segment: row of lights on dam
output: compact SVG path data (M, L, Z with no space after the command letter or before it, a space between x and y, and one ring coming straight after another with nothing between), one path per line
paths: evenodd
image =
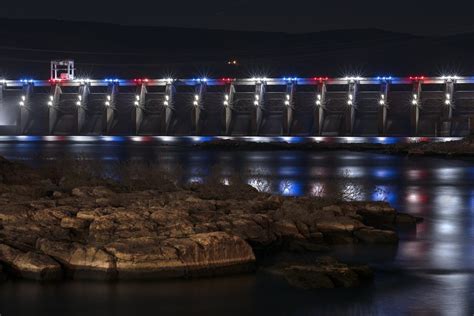
M427 79L442 80L449 82L453 82L458 80L473 77L463 77L455 75L444 75L442 76L429 77L421 76L399 77L386 76L370 77L354 76L336 77L331 79L338 80L343 80L351 83L355 83L366 80L377 80L383 82L389 82L402 80L423 81ZM114 78L109 78L98 80L87 78L76 78L71 80L58 78L54 79L49 79L48 81L53 84L65 82L75 82L81 84L88 84L101 81L108 83L113 83L132 82L140 84L159 82L170 84L182 80L169 77L161 79L148 79L146 78L129 80ZM278 78L287 82L297 82L301 80L308 80L321 82L330 80L330 77L317 77L309 78L289 77ZM6 84L17 81L24 84L32 84L43 81L41 80L30 79L10 80L4 78L0 79L0 84ZM206 83L212 81L231 82L239 79L233 78L210 79L205 77L190 80L201 83ZM274 80L279 80L277 78L259 77L253 77L249 78L244 78L241 80L250 80L256 83L265 83ZM187 79L181 79L186 81Z
M452 96L448 92L445 96L444 104L448 105L452 104ZM198 107L201 96L199 94L194 94L193 105ZM254 94L254 105L259 106L261 102L261 98L259 94ZM317 94L315 103L317 106L321 106L323 102L321 94ZM354 105L354 94L348 94L347 105ZM380 94L379 105L387 105L385 94ZM411 103L414 105L419 105L419 96L415 93L413 96ZM284 103L288 107L291 103L291 95L286 93ZM228 106L230 102L230 95L225 93L223 104L226 106ZM106 96L105 106L111 106L112 98L111 94ZM78 95L78 98L76 102L76 106L82 106L83 99L83 95ZM140 104L141 97L139 95L135 95L134 105L138 107ZM54 106L54 96L50 94L47 104L49 106ZM19 106L25 106L26 102L26 96L22 95L19 102ZM170 103L170 96L165 94L165 99L163 103L167 107Z

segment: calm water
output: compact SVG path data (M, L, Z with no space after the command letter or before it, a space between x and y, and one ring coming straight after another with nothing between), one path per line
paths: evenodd
M370 261L377 271L376 281L373 286L355 290L307 291L291 288L281 281L263 273L223 278L186 281L97 283L91 282L65 282L57 284L40 284L32 282L10 282L0 285L0 315L124 315L145 314L178 315L200 314L205 315L322 315L388 315L411 314L436 315L472 315L474 311L474 160L446 160L434 158L410 158L372 153L288 151L216 151L177 147L164 147L152 144L94 143L0 143L0 155L34 165L38 165L63 153L107 161L124 160L154 161L168 168L180 167L184 172L185 181L202 181L217 164L220 178L224 181L238 170L247 182L262 189L286 195L321 194L327 184L337 178L348 177L349 181L342 181L349 187L361 184L364 189L356 194L359 199L387 200L401 211L424 217L425 221L417 227L417 232L403 232L401 242L396 249L358 248L341 248L335 253L350 261Z

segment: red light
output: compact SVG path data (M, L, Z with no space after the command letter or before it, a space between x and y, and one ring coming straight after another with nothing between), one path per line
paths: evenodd
M133 82L138 83L136 84L140 84L149 82L149 79L145 78L146 79L133 79Z
M49 82L53 84L58 83L62 81L62 79L58 78L52 78L48 80Z
M417 80L415 81L419 80L423 80L426 78L423 76L410 76L409 79L412 80Z
M221 82L222 81L226 83L229 83L233 81L233 79L231 78L221 78Z
M313 80L315 81L324 82L322 81L326 81L330 78L326 77L314 77Z

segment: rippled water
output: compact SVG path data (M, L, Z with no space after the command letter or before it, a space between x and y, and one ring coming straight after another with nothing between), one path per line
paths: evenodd
M222 181L239 170L247 182L262 189L286 195L320 194L333 179L349 177L351 181L344 181L348 186L361 184L364 190L356 192L359 199L386 200L400 210L426 218L415 232L402 232L402 242L395 249L371 247L355 248L341 247L335 253L350 261L369 261L376 269L376 281L373 286L355 290L305 291L289 287L282 281L263 274L185 281L98 283L90 282L64 282L56 284L40 284L32 282L9 282L0 286L0 314L5 315L74 315L93 314L106 315L161 314L188 315L193 313L211 315L232 314L317 315L397 315L401 314L448 315L472 315L474 311L474 160L448 160L433 158L392 156L373 153L360 153L343 151L321 152L299 151L224 151L177 147L166 147L150 144L94 143L20 143L0 143L0 155L37 165L43 162L36 157L47 160L65 152L93 159L112 161L119 159L153 161L169 168L179 167L184 170L185 181L203 181L216 164Z

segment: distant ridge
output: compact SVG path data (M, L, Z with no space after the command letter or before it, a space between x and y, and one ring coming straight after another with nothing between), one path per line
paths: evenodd
M106 23L51 20L19 20L0 18L0 75L12 77L27 75L44 78L48 74L47 64L51 58L71 58L76 60L79 70L89 75L146 76L172 75L186 77L201 73L218 76L246 76L256 73L275 76L284 75L299 75L303 76L320 75L338 76L356 72L362 75L377 75L381 74L404 75L420 74L439 75L446 68L468 74L474 73L474 62L471 57L474 50L474 34L469 33L442 37L426 37L374 29L332 30L308 33L258 32L146 26L119 25ZM240 67L232 67L227 65L228 59L238 59Z

